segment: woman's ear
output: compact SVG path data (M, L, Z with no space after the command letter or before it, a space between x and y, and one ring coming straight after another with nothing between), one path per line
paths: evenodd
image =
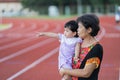
M92 32L92 28L89 27L87 30L88 33L91 33Z

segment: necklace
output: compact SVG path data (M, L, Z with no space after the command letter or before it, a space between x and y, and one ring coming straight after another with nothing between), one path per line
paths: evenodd
M82 48L91 46L93 44L97 42L98 42L95 38L91 38L84 41L83 39L83 42L81 46Z

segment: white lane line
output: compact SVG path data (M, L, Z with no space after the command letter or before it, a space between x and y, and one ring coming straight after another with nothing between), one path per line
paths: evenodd
M31 37L33 38L29 38L21 40L8 44L4 46L0 46L0 50L2 50L12 47L22 44L32 41L32 40L36 38Z
M37 65L50 57L54 54L58 52L58 47L53 50L47 53L47 54L35 61L31 64L21 70L15 74L8 78L6 79L8 80L12 80L17 77L29 70Z
M13 27L12 29L7 30L4 32L0 33L2 39L3 38L5 37L5 38L5 39L0 40L0 42L3 43L1 41L8 40L7 38L6 40L6 37L9 37L5 35L9 34L13 33L13 32L18 30L19 28L19 30L25 26L23 24L19 24L21 25L17 27ZM16 30L16 28L17 28L17 29ZM17 36L17 38L18 38L18 37Z
M30 26L26 26L25 29L19 30L16 31L21 33L22 31L22 33L27 31L28 32L37 28L36 26L37 24L36 23L32 23Z
M120 33L107 33L105 36L105 37L110 38L120 38Z
M48 29L49 25L48 27L48 24L45 24L43 28L41 29L36 30L30 33L27 33L23 36L28 37L30 37L35 35L37 31L38 32L42 31L42 32Z
M120 80L120 66L119 68L119 80Z
M12 24L12 28L9 29L2 33L9 33L15 31L17 31L19 28L19 30L24 28L24 23L18 24L20 26L15 27L13 26L17 26L13 23Z
M21 31L20 29L13 31L15 32L7 33L6 36L9 37L18 38L23 37L24 34L20 34L23 33L25 33L23 32L27 33L31 31L32 30L36 29L36 24L32 24L31 27L30 25L28 29L27 27L22 29Z
M41 62L48 58L54 54L58 51L58 48L57 48L53 50L46 55L32 63L32 64L23 69L12 76L7 79L8 80L12 80L22 74L35 66ZM57 24L57 28L55 31L60 30L61 27L60 26L59 28ZM49 40L48 40L49 42L51 41ZM53 41L53 40L52 39L52 41ZM46 43L46 42L45 41L45 43ZM32 49L33 49L33 48L32 47Z
M1 40L0 39L0 43L3 43L9 41L14 40L14 38L17 38L18 39L22 37L30 37L35 36L35 32L39 31L43 31L47 30L48 26L49 28L48 24L45 24L44 26L36 31L36 30L33 32L28 33L24 34L19 34L21 33L17 34L19 33L10 33L5 36L8 38L5 38ZM6 35L2 35L4 36Z
M36 48L50 42L55 41L52 39L48 39L40 43L38 44L40 45L36 44L33 46L26 48L24 48L24 49L12 54L13 55L7 56L5 57L0 59L0 62L3 62L7 60L15 57L25 53L25 52L33 50L35 48ZM56 31L60 30L61 27L56 26L56 28L52 31ZM1 47L0 49L2 50L4 48ZM16 44L18 43L14 44L14 45L18 45ZM6 47L7 47L7 46L6 45ZM35 46L35 47L34 48L34 46ZM32 49L32 48L33 48L33 49Z
M25 43L29 42L29 41L33 40L34 37L30 38L22 40L17 41L13 43L8 44L4 46L1 46L0 49L1 50L12 47ZM60 27L56 26L56 28L52 31L56 31L60 30ZM34 35L34 34L33 33L33 35Z
M101 33L97 36L97 40L100 41L106 33L106 31L104 27L101 27Z
M30 38L25 39L21 40L8 44L4 46L0 46L0 50L1 50L12 47L22 44L29 42L35 38L35 37L32 36L36 36L34 34L30 36ZM49 27L45 25L41 30L40 28L41 31L47 29ZM15 33L14 32L13 36L17 36L17 37L19 36ZM10 34L9 33L9 35L10 35ZM12 36L12 35L11 34L11 36ZM22 35L21 34L21 36L22 36Z
M17 52L5 57L0 59L0 63L4 62L5 61L15 57L23 54L29 52L27 51L31 51L37 48L49 43L55 41L55 39L51 38L49 39L47 39L42 42L37 43L32 46L25 48Z

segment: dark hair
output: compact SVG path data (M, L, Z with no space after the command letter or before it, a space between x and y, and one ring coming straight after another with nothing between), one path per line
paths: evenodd
M77 32L78 27L78 23L74 20L72 20L68 21L65 25L64 28L69 28L72 32L76 32L76 35L73 37L78 37Z
M81 22L83 26L87 29L90 27L92 30L90 34L92 36L96 36L97 35L99 30L100 30L99 23L99 19L96 15L92 14L86 14L77 18L77 23Z

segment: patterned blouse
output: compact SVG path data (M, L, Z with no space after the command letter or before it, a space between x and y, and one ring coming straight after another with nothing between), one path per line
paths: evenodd
M98 80L98 75L100 67L100 66L102 59L103 54L103 50L102 46L98 43L96 43L88 47L82 48L80 50L79 60L78 61L74 60L74 57L72 61L73 62L72 67L75 69L83 69L85 65L92 64L90 63L95 63L96 64L96 68L93 72L89 78L76 77L72 77L72 80Z

